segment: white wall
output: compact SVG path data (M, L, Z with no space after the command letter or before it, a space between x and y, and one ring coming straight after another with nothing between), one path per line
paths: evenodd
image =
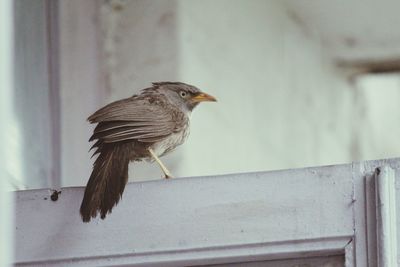
M199 107L193 117L191 138L184 147L185 159L179 170L180 175L197 175L288 168L344 162L350 161L350 149L351 133L349 129L351 115L349 86L344 78L333 66L332 61L325 57L318 40L309 39L298 25L291 20L285 7L279 1L179 1L179 16L181 53L180 58L180 79L195 84L217 96L219 104Z
M399 105L400 95L400 74L387 74L385 75L364 75L359 77L356 82L354 91L356 104L357 108L356 115L358 119L355 128L355 135L357 138L354 143L354 157L361 159L371 159L397 157L400 155L400 148L398 141L400 134L400 109Z
M219 103L204 104L197 108L192 116L191 135L186 144L165 159L167 164L176 176L191 176L287 168L347 162L351 160L350 144L352 131L349 127L351 118L351 94L346 80L333 66L332 61L324 55L318 40L308 38L300 27L293 22L285 6L278 1L217 1L112 1L102 6L103 41L106 45L104 61L110 94L107 101L125 97L157 80L178 80L193 84L218 97ZM159 167L146 164L131 166L130 178L134 180L161 178Z
M91 15L80 20L72 18L80 17L78 10L84 10L76 0L62 6L71 10L63 14L62 44L71 51L62 55L62 81L65 85L62 90L64 116L63 121L63 185L80 185L85 183L90 173L91 164L87 141L93 128L85 120L89 114L109 102L129 96L150 85L152 81L177 80L193 84L218 98L219 103L204 103L192 115L191 135L186 143L163 160L176 176L191 176L289 168L342 163L357 160L396 156L397 150L374 150L370 141L385 138L381 131L366 133L361 130L378 119L362 111L369 108L369 101L375 101L370 97L364 97L359 85L350 82L345 74L336 68L334 59L329 57L325 46L318 38L318 32L311 33L284 3L276 1L206 1L143 1L114 1L104 2L88 2L85 6ZM130 167L130 180L160 179L161 173L156 164L136 163Z
M179 46L178 39L179 25L177 25L177 1L164 1L160 0L148 1L140 0L138 1L112 1L102 4L99 15L99 19L101 23L101 40L102 52L101 63L104 71L106 99L96 107L99 108L105 104L118 99L129 97L137 93L141 89L151 86L151 82L158 81L179 80L178 72ZM130 165L129 176L131 180L158 179L162 176L158 165L144 162ZM163 160L170 169L176 169L181 162L181 154L177 152Z
M99 107L100 103L106 102L104 83L104 77L101 66L100 58L101 51L99 41L100 28L98 19L99 13L98 1L82 1L74 0L72 1L60 1L60 85L61 121L61 158L62 186L81 185L86 184L90 174L92 166L92 161L88 152L91 146L88 140L94 127L87 122L87 117Z

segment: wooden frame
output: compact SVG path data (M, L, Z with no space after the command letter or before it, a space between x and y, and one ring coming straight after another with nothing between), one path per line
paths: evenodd
M180 266L266 260L345 254L346 266L391 266L386 263L394 260L393 247L382 244L393 244L396 230L393 226L394 211L393 206L394 193L392 184L399 165L400 160L386 160L322 167L259 173L236 174L214 177L202 177L134 183L128 185L122 201L105 220L96 219L87 225L81 222L78 211L84 188L64 188L57 202L50 201L48 189L16 192L16 265L81 266L101 265L116 266L126 265L133 266ZM370 179L377 182L378 197L389 193L390 198L382 197L384 205L376 205L370 201ZM376 251L376 242L373 236L377 236L383 250ZM386 240L384 231L391 231L390 240ZM376 206L381 217L372 216ZM380 175L376 175L375 168L382 166ZM374 227L375 218L382 227Z
M366 161L353 164L354 172L354 176L359 178L355 180L355 195L358 196L355 205L355 228L356 252L357 266L368 266L372 267L379 266L396 266L395 261L398 260L397 251L397 231L395 222L397 218L396 209L396 192L395 180L399 181L400 159L390 159L388 160Z

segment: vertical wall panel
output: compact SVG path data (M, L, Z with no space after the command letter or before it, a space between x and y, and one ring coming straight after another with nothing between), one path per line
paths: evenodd
M22 186L16 185L20 188L38 188L47 187L51 174L50 172L52 164L51 151L51 121L49 99L48 58L47 31L46 22L45 1L28 1L19 0L14 1L15 27L15 66L14 64L15 78L14 103L13 102L15 116L12 122L12 127L15 131L14 136L17 140L15 149L9 157L15 157L15 164L19 166L17 169L21 171L15 179L22 182Z
M98 59L100 52L98 36L98 5L99 1L92 0L88 1L71 0L73 1L60 1L60 68L61 72L60 79L61 133L62 182L63 186L80 185L85 184L90 174L91 168L91 160L88 152L91 145L88 141L93 127L86 121L87 117L99 107L104 101L104 93L100 77L102 75L101 64Z

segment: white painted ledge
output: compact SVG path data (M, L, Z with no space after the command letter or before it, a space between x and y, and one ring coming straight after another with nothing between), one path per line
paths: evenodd
M302 257L346 254L346 266L368 266L355 264L355 256L359 257L358 262L363 262L361 257L367 258L366 254L354 249L368 246L359 242L354 243L355 229L365 227L365 214L356 215L365 207L362 203L364 196L355 196L355 187L364 186L360 181L363 177L361 163L353 164L258 173L237 174L221 176L174 179L128 184L121 202L105 220L96 219L89 223L82 223L79 214L79 208L84 188L63 188L58 201L51 202L49 189L15 192L16 210L15 236L16 240L16 264L28 266L181 266ZM361 234L367 231L359 229Z

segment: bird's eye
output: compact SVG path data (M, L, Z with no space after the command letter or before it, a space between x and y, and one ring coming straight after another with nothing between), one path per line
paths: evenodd
M180 91L180 95L183 99L184 98L187 96L187 93L184 91Z

